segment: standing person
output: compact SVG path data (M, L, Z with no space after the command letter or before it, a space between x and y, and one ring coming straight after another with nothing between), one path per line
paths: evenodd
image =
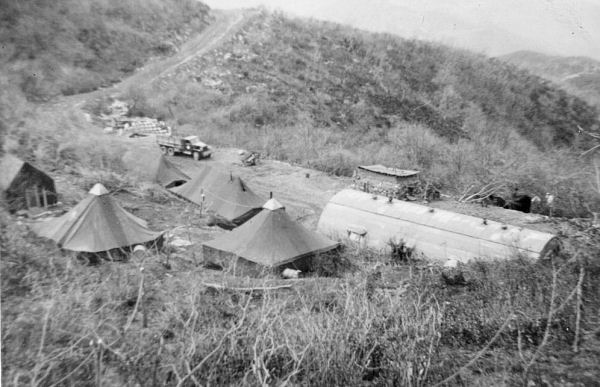
M554 195L551 194L547 192L545 196L545 198L549 211L549 216L552 217L554 204L554 199L555 199Z
M512 200L515 200L519 198L519 188L517 187L515 187L511 197Z

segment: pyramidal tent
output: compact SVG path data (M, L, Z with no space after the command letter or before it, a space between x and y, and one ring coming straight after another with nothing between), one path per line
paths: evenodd
M184 183L190 180L190 177L184 173L174 164L165 157L159 150L153 147L149 149L130 149L122 156L122 160L126 168L130 174L139 180L152 181L166 188L170 188Z
M258 270L265 268L293 267L306 271L310 265L310 260L314 255L335 249L339 244L318 233L307 229L289 216L282 205L276 199L270 199L263 207L260 213L241 226L212 241L203 244L204 259L225 266L232 267L232 265Z
M153 169L155 170L154 177L154 181L162 186L166 188L170 188L181 185L185 183L190 180L190 177L184 173L176 166L162 155L157 159L156 165Z
M55 185L52 178L31 164L23 161L14 156L6 153L0 160L0 189L3 199L5 200L10 211L15 211L26 208L30 206L40 206L43 204L55 204L57 200Z
M88 196L80 202L68 212L60 217L40 222L31 226L32 230L38 235L55 241L61 248L74 251L95 253L150 242L160 237L162 233L151 231L145 221L125 211L109 194L105 187L97 183L89 192Z
M169 189L180 196L192 202L203 206L207 211L212 212L237 225L242 224L259 212L264 201L247 186L239 177L228 174L216 168L205 166L188 182L180 186Z

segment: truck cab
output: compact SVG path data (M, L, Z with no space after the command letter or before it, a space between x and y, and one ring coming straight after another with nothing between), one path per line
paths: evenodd
M199 140L197 136L177 137L179 136L165 136L157 135L157 142L162 152L171 156L180 153L193 156L195 160L211 157L212 153L212 149L206 144Z
M188 153L185 151L191 152L195 160L202 158L206 158L211 156L212 151L208 145L201 141L199 139L197 136L188 136L181 139L182 147L184 151L183 153Z

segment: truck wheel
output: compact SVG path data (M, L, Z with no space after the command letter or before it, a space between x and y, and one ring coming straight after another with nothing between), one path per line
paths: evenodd
M167 153L169 156L173 156L175 153L174 148L170 147L168 148L167 149Z
M160 146L160 150L162 153L163 154L167 154L167 148L164 146Z
M196 162L197 161L200 159L200 153L198 152L194 152L193 154L193 158Z

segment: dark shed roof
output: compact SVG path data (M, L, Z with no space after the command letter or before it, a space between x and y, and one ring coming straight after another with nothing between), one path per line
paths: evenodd
M419 171L411 170L406 170L394 168L387 167L382 165L373 165L369 166L360 166L357 168L364 170L372 172L386 175L390 176L403 177L410 177L419 174Z

